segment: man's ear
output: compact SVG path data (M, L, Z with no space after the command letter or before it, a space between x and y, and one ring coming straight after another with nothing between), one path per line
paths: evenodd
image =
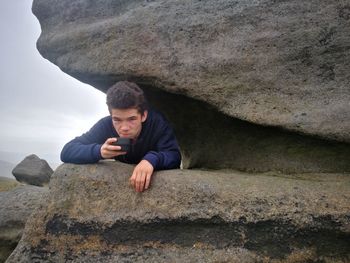
M143 113L142 117L141 115L141 120L142 122L146 121L146 120L148 116L148 112L146 109Z

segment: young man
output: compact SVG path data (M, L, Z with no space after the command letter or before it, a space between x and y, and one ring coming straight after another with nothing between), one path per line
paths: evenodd
M96 123L89 131L67 143L64 147L61 153L61 159L63 162L79 164L91 163L95 163L102 159L113 159L132 164L137 164L133 171L130 182L137 192L141 192L148 189L152 175L154 170L172 169L180 167L181 157L178 144L173 131L164 117L158 112L148 109L146 100L143 91L134 83L125 81L121 81L109 88L107 92L107 104L110 114ZM120 146L113 145L118 139L118 137L125 137L132 140L131 149L127 152L122 152Z

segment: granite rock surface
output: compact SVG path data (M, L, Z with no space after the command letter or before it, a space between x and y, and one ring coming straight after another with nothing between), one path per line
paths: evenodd
M43 202L45 194L48 192L48 188L29 185L15 185L16 181L15 180L10 184L15 186L10 190L9 179L5 180L0 180L0 188L5 191L0 191L0 262L5 262L6 259L16 247L21 237L27 220L33 211Z
M50 183L50 193L47 201L29 219L20 243L6 263L19 262L124 262L290 262L349 262L350 240L350 176L343 174L310 174L286 175L277 173L249 174L227 170L216 171L194 170L174 170L157 172L153 175L151 188L143 193L135 193L128 181L134 166L112 161L104 161L97 164L87 165L62 165L56 170Z
M50 180L50 178L53 172L52 168L49 165L45 160L41 159L34 154L28 156L23 160L14 168L12 172L15 177L17 181L26 183L31 185L40 186L47 185Z
M266 126L277 126L284 129L350 143L350 1L312 0L306 2L301 0L285 1L266 0L248 1L224 0L189 1L179 0L172 1L158 0L149 1L133 0L124 1L62 0L33 0L33 11L41 23L42 33L37 44L40 53L67 73L103 91L116 80L129 79L174 94L181 94L193 99L203 101L218 111L232 117ZM171 106L163 103L164 108Z

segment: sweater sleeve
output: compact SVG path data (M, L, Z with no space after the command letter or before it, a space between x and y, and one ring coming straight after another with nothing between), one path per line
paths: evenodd
M100 152L101 147L105 140L111 136L109 133L108 121L105 117L98 122L87 132L80 136L75 138L66 144L63 148L61 152L61 160L62 162L79 164L94 163L98 162L99 160L103 159Z
M143 159L148 161L151 163L155 170L175 169L180 167L181 160L181 156L178 144L174 133L172 129L167 122L164 122L162 129L160 129L159 137L157 138L155 150L150 151L145 155Z

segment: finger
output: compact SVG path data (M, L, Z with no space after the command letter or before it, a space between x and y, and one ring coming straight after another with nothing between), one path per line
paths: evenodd
M140 190L142 193L145 189L147 174L147 172L144 172L143 175L141 182Z
M142 173L143 172L139 172L137 173L136 182L136 191L139 192L140 192L140 184Z
M109 158L111 157L109 151L107 149L107 145L105 144L104 143L101 147L101 156L104 158Z
M117 142L117 138L108 138L104 144L105 146L106 144L106 149L112 151L120 151L121 149L121 147L116 145L115 144L116 140Z
M117 156L116 152L119 150L121 150L120 146L114 146L110 144L117 140L117 138L108 138L105 142L101 147L101 156L104 158L111 158Z
M114 151L108 150L104 150L103 152L103 156L108 158L112 158L120 155L126 154L126 152Z
M135 170L129 180L131 185L132 185L133 188L135 188L136 173Z
M144 171L143 173L141 170L137 183L138 181L138 192L142 192L144 188L145 180L146 175Z
M107 144L111 144L117 141L117 138L113 137L114 138L108 138L105 143Z
M151 173L147 173L146 178L145 187L146 191L149 187L151 179L152 174Z
M121 146L120 146L109 144L108 146L107 144L107 149L111 151L120 151L121 150Z

